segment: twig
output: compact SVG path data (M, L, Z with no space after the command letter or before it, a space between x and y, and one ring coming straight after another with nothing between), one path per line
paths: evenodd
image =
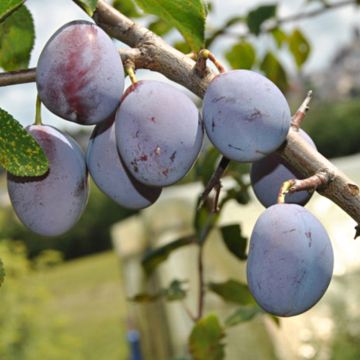
M321 187L328 185L332 180L333 176L327 171L320 170L314 175L305 179L293 179L293 183L289 190L290 193L292 193L305 190L313 190L313 191Z
M198 276L199 280L198 305L198 312L196 318L198 320L202 318L204 308L205 296L205 290L204 271L203 256L204 250L203 252L204 246L200 244L198 251Z
M201 208L208 197L212 189L220 183L220 180L224 173L227 167L230 162L230 160L225 157L222 157L219 164L216 169L212 176L208 182L203 192L200 197L199 206L198 204L198 209Z
M296 130L300 129L302 122L304 119L306 114L309 109L309 105L312 98L312 90L310 90L307 94L306 98L305 99L298 109L294 115L292 119L291 126L293 126Z

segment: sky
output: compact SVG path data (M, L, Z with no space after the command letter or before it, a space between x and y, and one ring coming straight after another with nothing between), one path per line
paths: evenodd
M319 17L287 25L286 29L290 30L293 26L299 26L311 41L312 51L311 55L303 70L306 74L325 68L338 48L351 41L353 27L360 22L360 10L355 11L353 7L349 6L341 9L327 12ZM29 67L36 67L37 60L48 38L60 27L67 22L78 19L88 19L87 15L69 0L54 0L50 1L36 0L28 0L26 3L33 16L36 29L36 39ZM10 113L25 126L33 122L35 110L36 84L21 84L0 88L0 106ZM239 0L213 0L215 12L208 18L207 27L221 26L224 20L236 14L246 13L249 9L255 8L258 4L271 3L275 1ZM49 112L43 106L43 122L70 130L78 128L78 125L62 120ZM283 16L297 12L305 0L284 0L279 2L279 15ZM214 53L221 53L233 44L233 40L222 40L214 43ZM294 64L286 51L282 51L280 55L289 71L294 72ZM260 53L270 46L274 46L268 37L256 43L257 48ZM171 40L180 35L174 33L169 36ZM141 76L155 76L145 71ZM241 27L234 29L241 31Z

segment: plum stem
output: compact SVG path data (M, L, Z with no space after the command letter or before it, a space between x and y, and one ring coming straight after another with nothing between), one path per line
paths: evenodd
M127 62L125 66L126 73L127 73L133 85L137 83L137 79L135 73L135 68L133 63Z
M35 125L42 125L41 108L41 101L39 96L38 94L36 100L36 104L35 121Z
M215 66L220 73L224 73L225 72L225 68L224 67L216 57L207 49L203 49L199 52L195 68L197 73L202 77L203 77L209 74L207 72L206 61L209 59Z
M196 318L196 320L200 320L202 317L204 308L205 298L205 287L204 276L203 251L204 247L202 243L199 247L198 252L198 278L199 283L198 304L198 312Z
M312 90L309 90L305 99L296 112L293 116L292 118L291 125L294 129L299 130L307 112L309 109L310 102L312 98Z

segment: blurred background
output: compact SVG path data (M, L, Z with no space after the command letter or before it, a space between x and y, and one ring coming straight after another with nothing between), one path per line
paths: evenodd
M137 339L139 335L144 359L187 359L187 340L192 324L183 305L195 309L197 300L197 276L196 249L191 246L175 251L147 280L141 267L141 260L148 249L168 243L192 231L196 200L202 189L202 182L215 163L215 158L204 171L209 157L205 150L198 163L181 183L164 190L157 204L139 213L122 208L91 184L91 196L85 213L72 231L60 237L43 238L29 232L17 221L8 199L4 171L0 176L0 256L5 265L6 277L0 292L0 358L9 360L52 359L142 359L134 357ZM349 1L331 10L332 1L308 1L298 0L268 1L212 0L210 4L206 30L209 47L227 68L251 68L263 72L283 90L294 113L310 88L314 91L314 97L303 127L311 136L321 153L329 158L355 182L360 184L360 10ZM321 359L360 360L360 244L353 240L355 223L349 216L328 200L316 194L307 206L324 224L333 243L335 254L335 273L329 289L319 304L305 314L292 318L280 320L280 325L267 316L260 315L227 331L226 359ZM25 3L35 19L36 39L29 66L35 67L40 53L49 37L67 21L88 18L72 1L53 1L29 0ZM227 250L218 231L214 231L205 247L205 264L206 280L224 281L230 277L245 282L245 264L234 258ZM240 223L243 237L249 237L253 226L262 209L248 186L248 166L241 166L241 199L228 201L221 214L220 225ZM0 88L0 105L24 125L32 124L35 114L36 87L33 83ZM284 19L295 14L320 10L317 16L281 23L277 30L255 34L249 31L244 18L261 5L276 6L276 18ZM189 51L179 33L154 16L143 14L131 0L115 0L114 5L126 14L155 31L184 52ZM134 302L127 299L145 291L154 292L171 284L175 280L186 281L187 298L179 302L153 301L144 298ZM61 120L43 108L44 123L54 125L75 137L85 150L92 128L80 126ZM210 293L206 300L206 312L214 312L225 317L237 307ZM161 75L143 70L138 72L138 78L165 78ZM232 180L224 179L225 190L234 188ZM199 99L187 92L201 106Z

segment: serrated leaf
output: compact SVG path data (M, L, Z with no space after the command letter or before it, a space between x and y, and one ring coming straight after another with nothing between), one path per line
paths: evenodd
M152 294L144 293L140 293L133 296L134 297L129 297L128 300L132 302L141 303L150 303L155 301L159 299L161 295L159 294Z
M97 3L98 0L74 0L74 2L80 6L90 17L93 16L94 13L96 9Z
M237 69L251 69L255 63L256 57L256 52L254 48L251 43L245 41L241 41L240 43L234 45L230 51L226 52L225 56L227 60L230 64L232 68Z
M252 33L258 36L261 30L261 27L264 22L269 19L275 17L277 8L277 4L271 4L267 5L262 5L253 10L248 13L247 18L247 24L250 31Z
M255 301L246 284L238 282L238 281L230 279L225 282L219 283L211 282L208 284L209 290L210 290L223 298L225 301L238 304L243 305L255 304Z
M35 36L35 32L32 15L26 7L23 4L19 9L6 18L0 25L0 67L7 71L17 70L23 68L27 68L29 64L31 52L33 48Z
M6 275L4 265L1 259L0 260L0 287L3 283L5 278L5 276Z
M10 173L17 176L40 176L46 173L48 169L48 162L45 154L42 149L33 138L12 116L2 109L0 107L0 165L2 166Z
M300 69L302 66L306 61L307 60L310 53L311 48L309 43L305 36L303 34L299 29L294 29L292 33L290 35L288 39L289 44L289 48L295 60L298 69Z
M136 0L136 3L146 12L157 16L170 24L179 30L192 50L196 52L204 47L204 42L205 24L207 12L206 3L202 0Z
M176 301L183 300L186 296L188 291L184 289L183 286L187 281L182 280L178 280L174 279L171 283L168 288L164 289L163 290L163 295L166 299L168 301Z
M281 29L278 27L271 31L271 33L275 41L278 48L281 48L284 43L287 42L288 38L287 34Z
M25 1L26 0L1 0L0 5L0 23L8 16L14 11L22 5Z
M210 315L206 317L199 320L194 326L190 335L189 340L189 349L192 356L194 360L221 360L225 358L224 344L223 341L225 335L223 327L220 324L218 318L214 315Z
M136 18L141 16L133 0L117 0L113 1L112 6L123 14L128 17Z
M153 32L160 36L163 36L169 32L173 28L170 24L165 21L161 19L156 19L156 20L149 24L148 29Z
M150 250L143 258L141 263L145 272L149 275L164 261L165 261L172 252L182 247L190 245L196 243L193 235L190 236L187 236L171 242L160 247Z
M222 226L220 229L224 243L229 251L240 260L246 260L247 258L246 250L247 246L247 238L241 235L241 228L239 224L232 224L230 225Z
M225 320L225 326L228 327L234 326L251 320L257 315L263 313L263 311L256 305L252 306L244 306L240 307Z
M266 54L260 66L261 71L263 71L268 78L272 81L284 92L286 92L288 88L288 81L287 74L284 68L280 62L277 58L273 53L269 51Z

